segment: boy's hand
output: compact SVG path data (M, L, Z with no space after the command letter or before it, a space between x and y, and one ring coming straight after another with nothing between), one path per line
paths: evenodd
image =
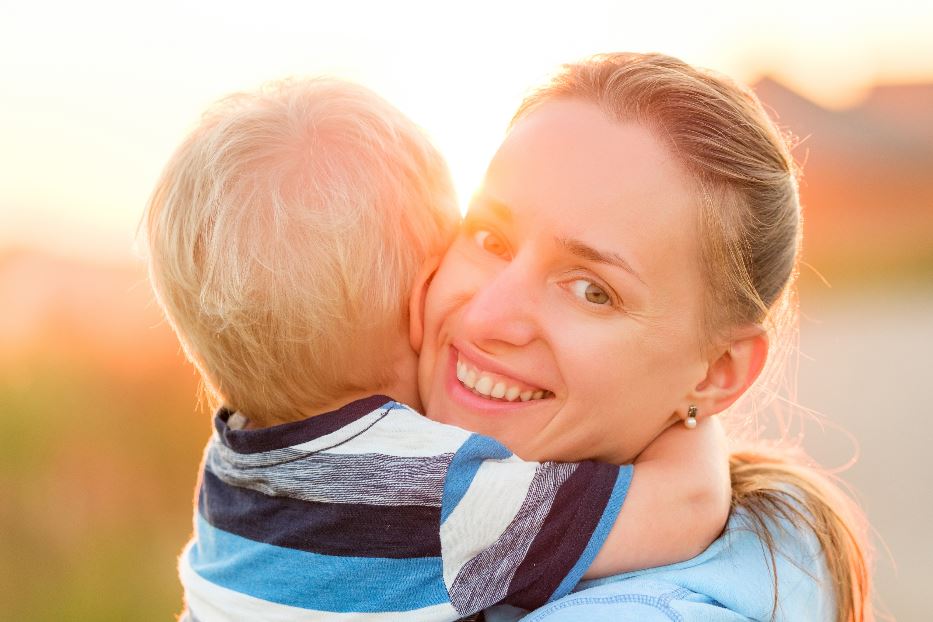
M696 429L690 430L679 424L671 425L636 458L633 478L621 512L602 549L583 577L588 578L607 576L627 571L664 565L690 559L703 551L720 535L730 513L731 495L727 439L718 418L713 416L699 420Z

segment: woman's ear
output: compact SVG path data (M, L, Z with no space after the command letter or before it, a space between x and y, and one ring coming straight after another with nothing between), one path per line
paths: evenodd
M409 303L409 338L412 349L419 354L422 346L424 327L424 312L426 296L430 283L440 264L441 256L437 255L428 257L423 264L416 277L412 290Z
M709 364L706 377L697 385L689 397L692 403L697 405L701 415L710 415L719 413L736 401L757 379L764 367L767 357L769 346L767 332L759 325L748 325L733 332L733 340Z

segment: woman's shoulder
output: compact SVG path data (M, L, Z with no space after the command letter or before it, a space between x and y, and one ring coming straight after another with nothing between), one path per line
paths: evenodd
M734 511L724 532L708 549L695 558L676 564L582 582L574 592L543 607L522 618L515 609L492 612L486 618L492 622L504 622L517 619L552 622L571 621L692 621L731 622L735 620L758 619L791 620L833 620L832 586L827 585L824 558L817 539L810 530L787 518L770 518L762 524L748 511L740 508ZM773 558L766 541L769 537L773 541ZM762 525L767 529L767 535L761 534ZM775 608L775 588L779 597Z
M594 586L578 591L551 603L531 613L510 607L498 607L486 612L486 622L536 622L540 621L549 622L678 622L687 621L733 622L746 621L746 617L726 609L707 596L683 587L671 581L643 577Z

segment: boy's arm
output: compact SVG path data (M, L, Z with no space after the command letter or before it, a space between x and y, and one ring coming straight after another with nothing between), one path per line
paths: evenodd
M726 437L718 418L713 416L698 422L697 428L691 431L680 425L672 425L647 447L635 461L634 473L624 505L601 550L586 572L584 578L602 577L633 570L659 566L690 559L706 549L720 534L728 518L731 500L731 491Z

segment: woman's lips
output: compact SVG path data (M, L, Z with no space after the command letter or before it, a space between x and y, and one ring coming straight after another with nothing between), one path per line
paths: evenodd
M553 393L540 387L533 386L505 375L485 370L452 346L450 356L450 371L448 379L448 389L457 400L470 407L485 410L524 406L524 402L534 402L553 397Z
M463 354L458 352L456 365L457 379L467 388L484 397L512 402L518 400L523 402L541 399L549 392L539 388L529 386L509 377L483 370L466 359Z

